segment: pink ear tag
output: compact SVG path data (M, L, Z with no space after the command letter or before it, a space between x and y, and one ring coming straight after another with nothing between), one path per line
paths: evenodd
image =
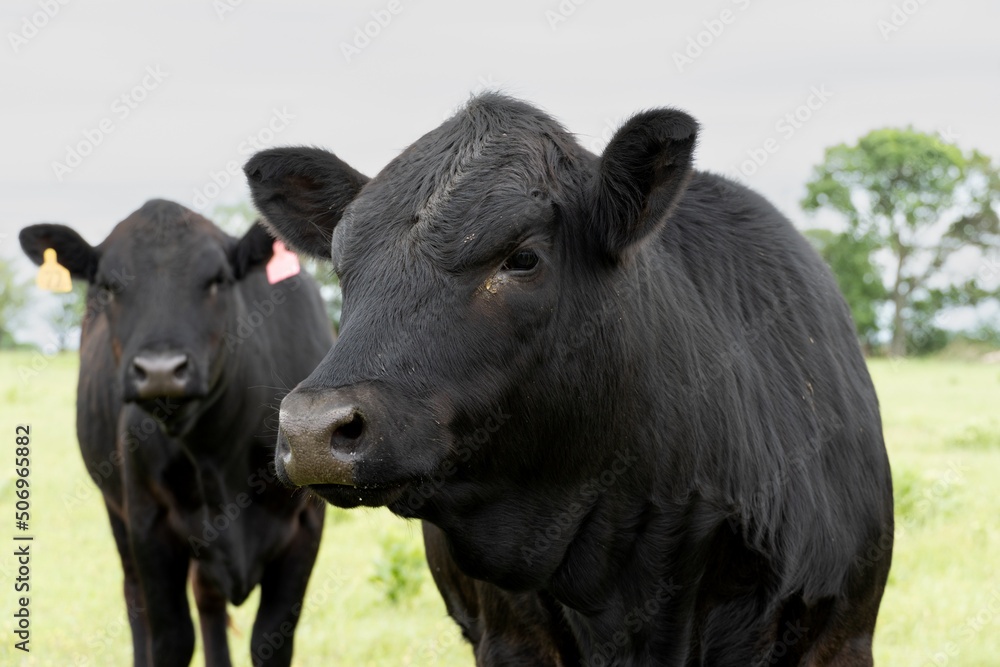
M301 269L299 260L296 254L288 250L281 240L276 240L273 245L273 255L266 266L267 279L270 284L274 284L298 274Z

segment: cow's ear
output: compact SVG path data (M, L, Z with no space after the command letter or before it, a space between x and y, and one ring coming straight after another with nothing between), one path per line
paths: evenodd
M100 255L99 250L88 243L74 230L64 225L44 223L24 227L19 234L19 241L24 252L37 266L43 263L45 250L50 248L56 251L56 262L68 269L72 278L92 282L96 273Z
M257 221L251 227L232 247L230 251L230 259L236 280L243 279L252 268L264 264L271 259L273 252L273 247L275 239L269 231L261 222Z
M697 122L688 114L672 109L658 109L636 114L616 132L606 148L599 162L592 222L592 228L600 246L613 256L619 256L624 250L648 236L658 228L684 190L691 173L692 158L698 129Z
M289 247L314 256L330 258L333 231L348 204L354 199L369 179L329 152L317 148L295 147L269 149L258 153L249 160L244 168L255 204L269 226Z

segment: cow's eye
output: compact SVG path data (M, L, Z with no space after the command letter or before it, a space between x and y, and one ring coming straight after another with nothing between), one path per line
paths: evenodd
M530 271L536 267L539 261L539 258L536 252L532 250L519 250L507 258L502 268L507 271L514 271L525 272Z
M218 274L208 281L206 285L206 289L213 295L217 292L219 287L226 281L226 277L224 273L220 271Z

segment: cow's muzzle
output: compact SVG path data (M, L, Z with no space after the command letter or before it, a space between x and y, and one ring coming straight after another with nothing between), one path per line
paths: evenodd
M143 400L159 398L183 398L192 393L191 388L192 373L189 358L185 353L176 351L167 351L163 352L141 352L134 357L126 371L125 380L125 399L130 400Z
M323 484L355 485L355 470L362 438L367 428L366 421L360 409L348 403L331 403L328 396L318 393L292 391L282 402L280 412L280 424L275 462L278 475L282 480L296 486Z

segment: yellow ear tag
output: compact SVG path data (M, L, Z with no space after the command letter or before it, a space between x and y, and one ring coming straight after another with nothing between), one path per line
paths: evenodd
M43 263L40 267L36 279L36 285L41 289L56 292L66 293L72 291L72 282L69 270L62 266L57 262L56 251L51 248L44 250Z

